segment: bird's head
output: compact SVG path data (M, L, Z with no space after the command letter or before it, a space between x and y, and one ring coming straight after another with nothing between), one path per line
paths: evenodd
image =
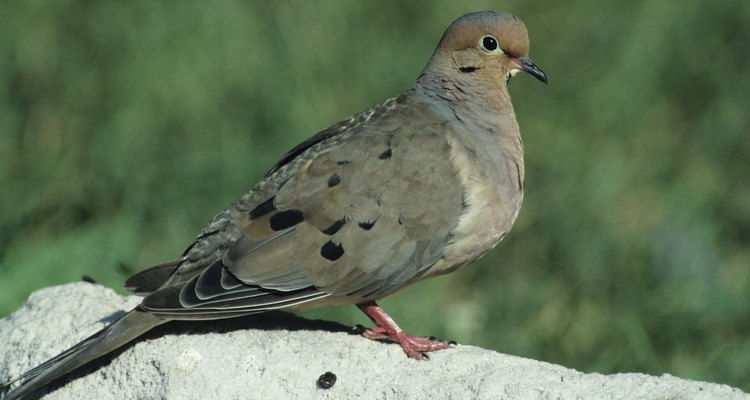
M543 71L535 65L528 56L529 48L528 34L524 23L514 15L489 11L466 14L455 21L448 27L423 73L424 76L456 76L458 80L465 82L475 82L479 84L495 85L503 83L520 71L526 72L547 84L547 77Z

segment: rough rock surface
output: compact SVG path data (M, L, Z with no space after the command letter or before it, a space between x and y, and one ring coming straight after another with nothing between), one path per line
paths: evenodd
M328 399L718 399L750 399L750 395L729 386L681 379L667 375L659 377L633 373L612 375L586 374L560 366L503 354L471 346L462 346L430 354L430 361L409 360L397 345L374 342L350 333L347 327L332 322L312 321L280 312L246 318L209 323L174 323L161 326L121 351L60 380L43 399ZM0 321L0 379L18 375L94 332L139 302L137 297L123 297L102 286L83 282L38 290L17 312ZM318 386L318 378L328 370L338 377L331 389Z

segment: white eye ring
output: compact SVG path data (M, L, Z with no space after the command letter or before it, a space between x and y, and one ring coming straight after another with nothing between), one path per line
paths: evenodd
M499 41L493 36L489 35L485 35L480 39L479 44L484 51L492 53L502 51Z

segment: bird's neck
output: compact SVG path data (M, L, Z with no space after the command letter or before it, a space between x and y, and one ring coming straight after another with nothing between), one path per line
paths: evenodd
M497 82L485 85L479 85L469 80L450 79L434 75L430 77L421 75L415 88L416 92L434 101L437 107L442 108L460 120L469 123L473 123L486 130L513 135L517 135L518 129L512 104L506 82Z

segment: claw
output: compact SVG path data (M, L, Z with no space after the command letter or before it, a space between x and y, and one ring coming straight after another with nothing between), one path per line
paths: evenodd
M432 336L428 337L410 336L405 333L375 302L365 302L357 306L370 317L375 323L377 327L370 329L366 329L361 333L365 337L374 340L387 340L399 343L408 356L418 360L425 359L429 359L427 352L449 348L451 346L449 342L438 340Z

